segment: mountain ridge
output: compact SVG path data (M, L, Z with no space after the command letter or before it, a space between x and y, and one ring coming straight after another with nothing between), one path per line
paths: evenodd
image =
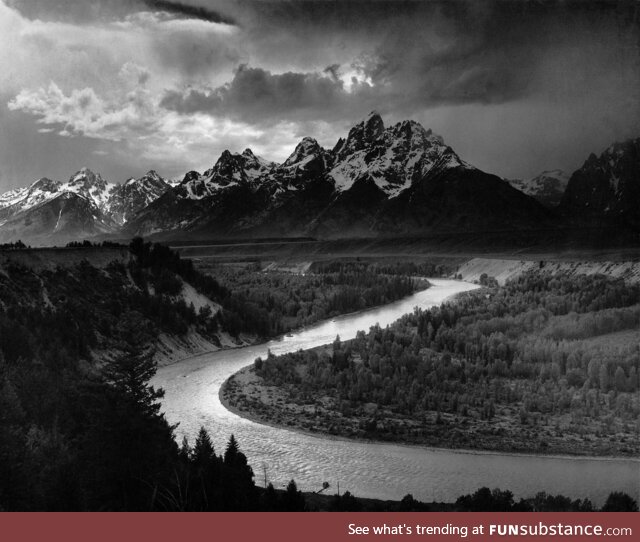
M260 160L260 168L242 156L225 152L216 165L204 174L190 173L181 184L182 188L166 192L124 228L130 235L205 235L212 232L225 236L316 235L329 238L350 235L371 237L395 233L403 234L442 228L456 228L467 223L473 227L495 227L500 220L485 220L481 211L472 210L471 200L467 205L466 218L439 214L438 204L426 206L439 217L421 217L417 202L425 184L449 183L449 204L458 198L464 202L470 195L476 202L484 190L472 188L474 183L498 193L498 200L509 199L508 212L509 226L528 227L528 223L548 221L547 210L526 200L506 183L475 168L460 158L442 138L414 121L405 121L386 127L378 113L372 112L368 117L351 128L346 138L340 139L332 150L323 149L314 138L304 137L283 164L269 163L250 154L251 159ZM480 202L491 208L490 194L485 193ZM447 172L467 181L455 183ZM442 191L427 189L430 193L445 197ZM232 164L231 168L220 168L220 161ZM402 195L402 206L392 201ZM255 175L246 175L250 166ZM189 204L186 198L200 201ZM411 216L410 224L402 219ZM495 208L494 214L504 210Z
M575 220L585 219L608 219L635 229L640 229L640 137L612 144L598 156L592 153L582 166L572 174L560 204L560 209L563 214Z
M570 176L566 174L563 170L556 169L554 170L546 170L532 178L527 180L515 179L505 179L515 188L532 197L548 208L554 208L558 207L566 189Z
M52 212L70 213L69 227L62 230L72 238L72 224L78 223L77 235L132 237L140 235L164 239L292 237L309 236L328 239L426 235L439 232L525 230L559 227L577 213L563 188L581 182L567 176L559 170L548 170L529 181L508 181L474 167L459 156L441 137L412 119L386 126L376 111L358 123L331 149L324 148L312 137L303 137L282 164L256 156L249 147L239 154L225 150L211 167L201 173L189 170L178 182L164 180L154 169L138 179L129 179L120 185L111 183L84 167L63 184L43 177L28 187L0 195L0 240L20 234L20 228L42 240L59 238L61 230L51 226L51 219L43 220L42 207L53 203L56 195L69 192L85 200L70 198L63 209L57 204ZM609 159L617 156L623 170L636 171L639 153L633 145L615 143L606 152ZM606 178L619 171L612 165L605 167L593 154L582 167L603 173L593 183L613 182ZM33 228L33 214L38 210L42 229ZM630 211L626 208L615 215L615 219ZM621 186L634 185L624 177ZM632 189L632 201L638 200Z
M72 240L81 235L95 235L115 232L121 226L131 217L171 187L156 172L152 170L139 179L130 179L121 184L110 183L85 166L73 175L64 183L46 178L39 179L27 187L10 191L0 196L0 239L9 239L16 235L22 235L26 238L44 240L48 238L54 241ZM59 215L54 226L48 216L57 212ZM68 227L58 228L61 220Z

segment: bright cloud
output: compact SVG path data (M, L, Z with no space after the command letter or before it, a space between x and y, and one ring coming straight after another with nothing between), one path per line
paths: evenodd
M606 147L614 140L637 136L640 125L640 65L637 44L637 27L629 22L624 0L589 9L579 4L523 2L412 2L381 1L301 2L165 0L0 0L0 165L24 175L62 177L83 164L106 168L106 176L129 177L133 168L156 168L168 175L209 167L224 149L239 151L247 147L271 160L284 160L302 136L311 135L328 147L373 108L381 112L388 123L411 117L436 130L468 159L499 175L527 177L545 169L578 167L580 158ZM0 192L8 186L0 170ZM28 158L19 158L23 148L29 148Z

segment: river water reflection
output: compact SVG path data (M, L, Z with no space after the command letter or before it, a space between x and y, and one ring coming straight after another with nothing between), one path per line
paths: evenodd
M326 321L278 340L264 344L202 355L159 369L152 383L165 389L163 408L170 423L180 422L177 432L179 439L185 433L192 443L201 425L211 433L217 453L222 452L230 434L234 434L253 468L258 483L262 483L264 465L269 481L280 488L293 478L302 490L319 490L327 480L335 491L339 482L341 492L348 490L358 496L398 500L410 492L416 499L449 501L484 486L511 490L517 498L531 496L540 491L554 494L559 493L575 498L589 497L595 504L601 504L611 490L622 490L640 500L640 461L628 459L591 459L463 452L325 438L255 423L231 413L219 402L219 388L227 378L259 356L265 357L268 349L277 354L305 349L332 342L339 333L341 339L354 338L357 330L366 330L377 323L384 327L417 306L426 307L437 305L450 296L477 287L464 282L430 278L433 286L429 289L383 307Z

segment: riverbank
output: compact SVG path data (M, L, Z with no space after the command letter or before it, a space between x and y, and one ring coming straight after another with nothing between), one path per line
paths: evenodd
M355 336L358 330L366 330L377 324L384 328L417 306L427 308L439 305L453 294L475 287L467 283L436 278L432 288L399 302L353 316L337 318L266 344L218 352L159 369L152 384L165 390L163 409L169 423L180 423L176 433L179 439L186 435L192 443L201 426L212 430L212 441L217 450L224 449L230 434L234 434L252 466L266 466L268 479L277 487L284 487L293 477L302 491L317 491L325 481L357 496L398 500L409 493L423 502L453 502L461 495L472 492L481 486L507 488L518 498L530 496L542 491L578 498L587 498L600 507L610 491L625 491L640 501L637 486L637 460L576 457L543 455L437 449L389 443L378 443L320 434L275 424L255 423L233 413L220 402L219 391L224 382L242 368L252 365L257 356L265 360L269 352L278 355L306 350L331 343L338 333L343 340Z
M239 411L283 427L355 439L453 449L568 456L629 458L640 456L640 442L637 432L638 397L632 393L637 383L629 360L638 359L634 343L616 349L606 346L607 334L630 327L622 317L612 320L609 328L590 328L589 332L566 327L570 317L546 311L544 320L536 320L540 308L561 299L581 312L583 320L603 321L612 314L636 314L638 309L605 305L601 312L587 309L564 287L574 282L565 272L553 278L545 274L545 297L523 304L531 284L520 282L507 288L472 295L462 304L425 314L416 314L397 321L390 328L374 330L351 341L263 360L229 379L222 392L223 401ZM583 297L586 292L598 299L599 284L607 279L580 275ZM619 280L606 283L626 293L626 286ZM584 340L595 334L600 340L594 345ZM637 287L630 300L637 300ZM596 368L601 378L592 377Z
M498 416L492 421L460 418L446 413L429 412L419 421L370 404L345 412L328 396L319 398L311 404L298 404L290 401L288 392L280 387L266 385L251 366L244 368L230 377L219 390L219 398L224 407L235 414L256 423L295 431L310 435L370 442L388 443L459 451L611 459L639 457L639 444L631 442L622 447L606 438L598 438L593 435L569 435L556 431L553 425L534 428L519 429L517 421L507 416ZM377 432L371 425L375 416Z
M290 336L294 333L298 333L309 327L313 327L323 320L309 322L307 325L287 329L278 335L270 337L260 337L254 334L241 333L237 338L226 332L218 332L214 337L208 337L196 332L192 331L181 337L161 333L158 337L154 359L158 367L163 367L184 361L191 358L205 354L263 344ZM367 311L374 310L386 304L370 306L337 314L331 314L326 320L333 320L357 315ZM426 277L413 277L415 288L412 295L429 289L432 285ZM396 299L390 303L401 301Z

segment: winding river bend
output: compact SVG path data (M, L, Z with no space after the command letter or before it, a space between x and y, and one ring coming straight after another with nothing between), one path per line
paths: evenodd
M159 369L152 383L165 389L163 408L170 423L180 423L177 432L179 437L186 433L192 443L201 425L210 432L217 452L222 452L230 434L234 433L254 470L258 484L262 484L264 468L273 485L280 488L293 478L301 489L315 491L327 480L334 490L349 491L358 496L398 500L408 493L421 500L451 501L482 486L512 490L516 498L530 496L540 491L580 498L588 497L597 505L601 505L610 491L619 490L627 492L636 499L640 499L640 459L591 459L466 452L354 441L310 435L255 423L231 413L219 402L219 389L227 378L270 350L279 354L331 343L338 333L342 339L354 338L357 330L366 330L377 323L384 327L417 306L428 307L439 304L451 295L475 288L472 284L452 280L430 279L433 287L383 307L335 318L265 344L205 354Z

